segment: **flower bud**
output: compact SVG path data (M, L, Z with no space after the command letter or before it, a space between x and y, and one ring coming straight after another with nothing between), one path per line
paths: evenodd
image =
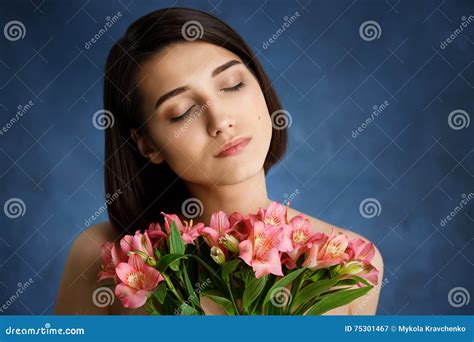
M126 254L129 256L136 254L140 256L149 266L153 266L153 267L157 265L155 258L154 258L143 252L138 250L136 251L130 251Z
M337 272L341 275L355 275L360 273L364 270L364 266L362 262L358 261L351 261L347 263Z
M210 254L212 258L216 263L221 265L225 263L225 256L221 248L217 247L218 246L215 246L211 247L211 252Z
M155 267L157 264L156 260L152 257L148 257L146 260L146 263L150 266Z
M224 236L219 239L219 242L228 250L232 252L238 252L239 250L239 246L238 248L239 242L234 236L233 236L229 234L225 234Z

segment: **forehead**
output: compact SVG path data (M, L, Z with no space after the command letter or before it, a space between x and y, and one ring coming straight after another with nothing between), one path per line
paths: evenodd
M140 88L146 93L150 86L154 88L152 93L164 92L172 88L185 85L196 79L201 79L210 78L213 70L217 67L233 59L241 60L238 56L226 49L209 43L196 41L198 42L193 42L175 43L166 47L143 64L139 74L138 80L140 84Z

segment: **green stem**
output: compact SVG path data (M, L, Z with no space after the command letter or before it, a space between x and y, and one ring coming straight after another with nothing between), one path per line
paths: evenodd
M294 298L295 298L304 282L307 278L307 273L306 271L301 274L301 275L298 282L298 285L295 292L294 293ZM293 308L293 303L291 303L287 310L286 314L291 314L291 310L295 308ZM292 313L295 314L296 311Z
M231 298L231 300L233 304L234 308L236 312L236 315L240 315L240 313L238 307L234 298L233 293L230 286L230 280L229 278L229 283L226 284Z
M184 300L181 296L177 291L173 284L172 283L167 275L163 273L160 274L163 276L163 277L169 288L172 292L183 304Z
M188 256L193 258L195 259L210 272L212 276L216 278L220 281L222 285L226 285L225 284L220 276L214 272L214 271L209 265L196 255L188 254Z

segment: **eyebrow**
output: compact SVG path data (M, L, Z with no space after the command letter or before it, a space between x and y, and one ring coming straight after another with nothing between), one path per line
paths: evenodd
M157 101L154 108L155 110L164 102L171 98L189 90L191 88L188 86L181 86L170 91L161 96ZM227 62L213 70L211 74L212 77L216 77L219 74L231 67L235 65L242 64L240 61L234 60L230 60L232 61Z

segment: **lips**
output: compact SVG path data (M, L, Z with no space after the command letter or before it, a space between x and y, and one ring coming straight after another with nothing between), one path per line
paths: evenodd
M241 138L237 138L223 145L219 151L215 156L216 157L221 157L227 155L231 152L238 152L246 146L251 139L250 137L243 137Z

